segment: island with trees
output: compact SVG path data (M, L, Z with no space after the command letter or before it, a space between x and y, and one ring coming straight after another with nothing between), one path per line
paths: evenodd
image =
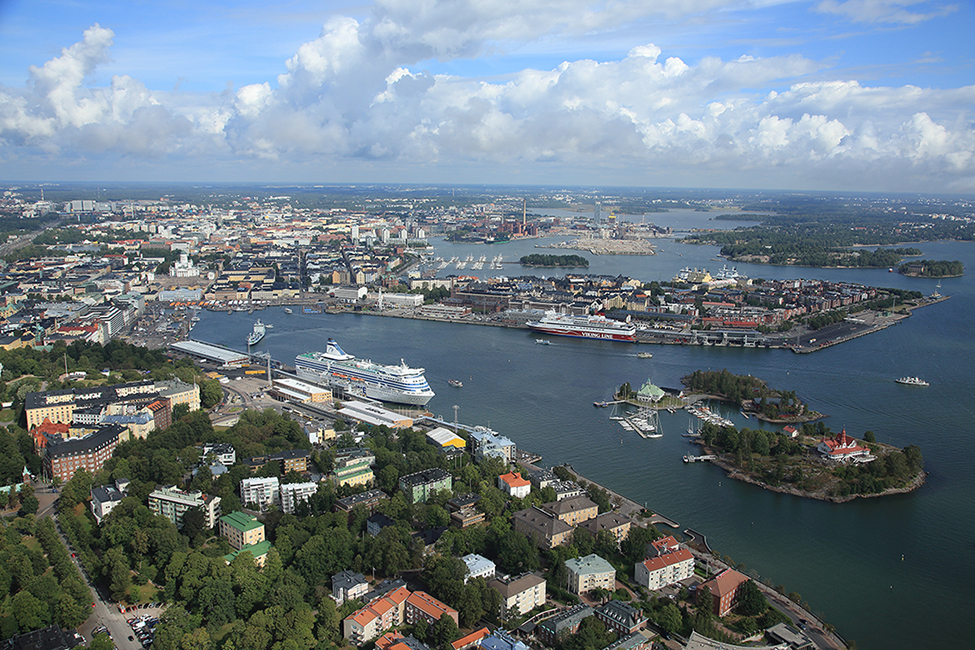
M899 266L898 270L901 274L912 277L936 278L951 277L961 277L964 273L964 267L962 261L930 260L924 259L908 263L905 263Z
M729 477L751 483L769 490L838 503L861 497L872 497L909 492L922 486L926 479L921 451L915 444L903 449L877 442L873 431L866 431L861 440L852 439L844 432L836 436L823 422L802 424L797 430L778 432L721 426L708 422L701 427L699 441L705 454L717 456L711 462L726 470ZM841 461L829 458L824 452L828 441L841 439L849 445L850 457Z
M704 371L698 370L680 379L690 393L707 395L732 402L745 412L754 413L758 419L776 423L788 423L809 422L825 417L820 413L809 409L805 403L799 399L794 391L769 388L765 382L751 375L735 375L724 369L720 371Z
M915 220L906 222L902 214L886 214L877 208L867 211L834 205L829 209L809 204L777 206L777 214L764 216L760 225L727 230L693 233L682 240L690 244L708 244L721 246L721 254L736 262L832 268L893 268L900 265L903 258L921 255L922 251L914 247L901 247L906 243L942 240L972 241L975 237L975 225L968 222L935 220L917 214ZM728 214L716 218L739 219L738 215ZM896 248L881 248L884 246L900 246Z
M573 268L578 267L589 268L589 261L587 258L577 255L530 254L521 257L519 261L521 265L532 267L556 267Z

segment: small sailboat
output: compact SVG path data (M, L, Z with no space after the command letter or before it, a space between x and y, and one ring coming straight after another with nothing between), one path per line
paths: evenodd
M609 417L610 420L616 421L620 421L625 420L625 416L619 414L618 409L618 405L614 403L612 411Z

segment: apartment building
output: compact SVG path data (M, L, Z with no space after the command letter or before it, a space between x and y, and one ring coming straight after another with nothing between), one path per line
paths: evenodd
M507 619L511 617L523 616L535 608L545 604L547 597L546 589L547 583L545 579L536 574L527 573L519 576L493 579L487 585L499 592L502 597L502 618Z
M79 469L86 469L89 473L94 474L101 470L104 462L111 457L125 430L122 426L115 424L97 428L93 433L81 438L72 438L56 444L49 444L44 448L43 465L43 474L50 479L57 478L63 483L68 482Z
M288 514L294 514L299 503L308 501L318 490L318 484L313 482L296 483L286 484L280 486L280 499L282 511Z
M265 525L255 517L238 511L222 516L219 520L219 535L227 539L232 548L239 550L246 546L256 544L265 540Z
M280 504L280 496L279 481L277 477L264 477L260 478L248 478L241 480L240 489L241 502L246 505L250 504L258 508L263 511L272 506L276 506Z
M193 508L200 508L204 515L204 527L210 529L216 526L220 511L220 498L197 491L190 492L179 490L173 485L155 490L149 495L148 502L149 509L153 514L165 516L179 528L182 528L184 515Z
M611 590L615 589L615 569L609 562L597 555L591 554L581 558L575 558L565 561L565 565L568 571L567 586L570 593L581 594L599 588Z
M408 502L413 503L425 502L431 493L435 490L452 490L452 478L450 474L439 468L432 468L401 477L399 481L400 488L406 494Z

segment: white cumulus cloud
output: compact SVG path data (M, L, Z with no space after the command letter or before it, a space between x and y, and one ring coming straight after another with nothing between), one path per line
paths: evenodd
M650 41L634 46L618 60L574 59L540 69L516 70L496 79L430 73L420 68L424 60L469 56L511 41L536 39L555 31L582 31L651 15L678 15L745 4L746 0L637 1L539 0L525 5L509 0L381 0L367 18L332 17L317 37L299 47L276 79L206 94L152 91L130 75L115 75L106 87L91 82L96 67L107 60L114 33L95 24L80 40L40 67L30 67L30 82L22 89L0 87L0 140L8 152L53 154L71 161L95 153L150 160L197 159L244 167L251 163L344 167L415 169L541 169L554 166L616 182L679 177L704 186L712 174L736 180L756 178L779 187L860 185L870 189L975 189L975 130L972 125L975 85L952 89L863 85L856 80L816 81L828 64L799 55L769 56L736 53L728 58L705 56L694 62L669 54ZM902 9L916 3L878 0L873 3L841 3L848 10L877 5Z

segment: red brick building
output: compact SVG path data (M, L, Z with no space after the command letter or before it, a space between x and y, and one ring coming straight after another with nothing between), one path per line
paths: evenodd
M125 430L122 426L114 424L102 428L83 438L76 438L46 447L43 463L44 475L50 478L58 478L64 483L70 480L76 471L83 468L93 475L101 469L105 461L109 459L120 440L120 436Z
M35 426L31 431L35 453L41 454L42 450L48 446L50 439L56 439L59 435L62 439L68 436L70 429L70 424L64 423L53 423L49 418L44 418L43 422L39 425Z
M747 577L730 568L723 571L700 587L698 592L705 587L709 588L713 597L713 611L716 616L722 617L728 614L738 603L741 585L748 581Z
M172 423L171 418L171 404L169 398L161 398L148 404L147 408L151 411L153 415L154 425L156 430L164 430L170 427Z

